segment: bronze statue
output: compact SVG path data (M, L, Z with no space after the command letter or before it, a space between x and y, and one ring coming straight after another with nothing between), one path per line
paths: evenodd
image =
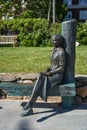
M60 34L56 34L52 36L52 43L54 47L51 55L51 64L49 68L47 68L45 72L41 72L38 77L37 79L31 95L30 101L24 106L23 110L27 110L23 112L21 116L25 116L32 115L33 113L33 106L38 96L39 96L45 101L47 101L47 98L49 89L51 89L51 88L56 86L57 85L61 84L63 79L64 70L65 64L65 52L63 48L64 39Z

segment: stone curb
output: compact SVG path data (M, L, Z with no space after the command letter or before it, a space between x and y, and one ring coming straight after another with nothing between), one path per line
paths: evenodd
M14 82L25 83L29 83L30 81L34 82L38 76L40 74L36 73L26 73L28 74L24 73L16 73L18 74L14 73L0 73L0 82ZM87 82L87 75L75 75L76 79L84 82Z
M12 82L25 83L33 83L36 79L39 74L32 73L28 74L22 73L14 74L16 73L0 73L0 82Z

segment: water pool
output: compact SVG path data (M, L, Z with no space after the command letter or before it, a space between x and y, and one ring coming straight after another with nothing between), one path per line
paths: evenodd
M8 82L1 82L0 84L0 88L6 90L8 94L8 96L30 96L33 88L33 85L29 84L18 83L14 83L10 82L12 83Z

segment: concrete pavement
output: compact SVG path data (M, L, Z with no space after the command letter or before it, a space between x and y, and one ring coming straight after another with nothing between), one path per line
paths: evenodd
M0 109L0 130L87 130L87 104L84 104L76 106L72 109L64 109L56 103L51 103L37 102L34 107L34 114L30 116L25 117L21 117L20 115L23 111L22 110L22 106L25 105L27 100L0 100L0 107L1 105L2 109Z

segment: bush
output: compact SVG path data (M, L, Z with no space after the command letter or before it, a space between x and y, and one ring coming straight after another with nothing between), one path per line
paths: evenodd
M87 21L84 23L79 23L77 30L77 41L82 44L87 45Z
M50 40L52 35L55 34L61 33L61 25L60 23L50 24L49 26L48 20L44 19L40 19L40 18L38 19L26 18L19 18L21 19L5 20L1 20L0 18L0 34L3 35L18 35L18 40L17 40L19 45L22 46L31 46L35 47L44 46L51 46L51 40ZM87 45L87 21L84 23L79 23L79 26L77 28L77 41L81 43L82 44Z
M48 21L49 20L43 19L37 19L27 18L29 19L22 18L24 19L20 19L6 20L0 20L0 34L3 35L16 35L14 34L18 35L18 42L20 46L37 46L35 47L42 46L51 46L50 37L51 39L52 34L57 33L61 32L60 31L60 25L59 23L53 24L49 26Z

